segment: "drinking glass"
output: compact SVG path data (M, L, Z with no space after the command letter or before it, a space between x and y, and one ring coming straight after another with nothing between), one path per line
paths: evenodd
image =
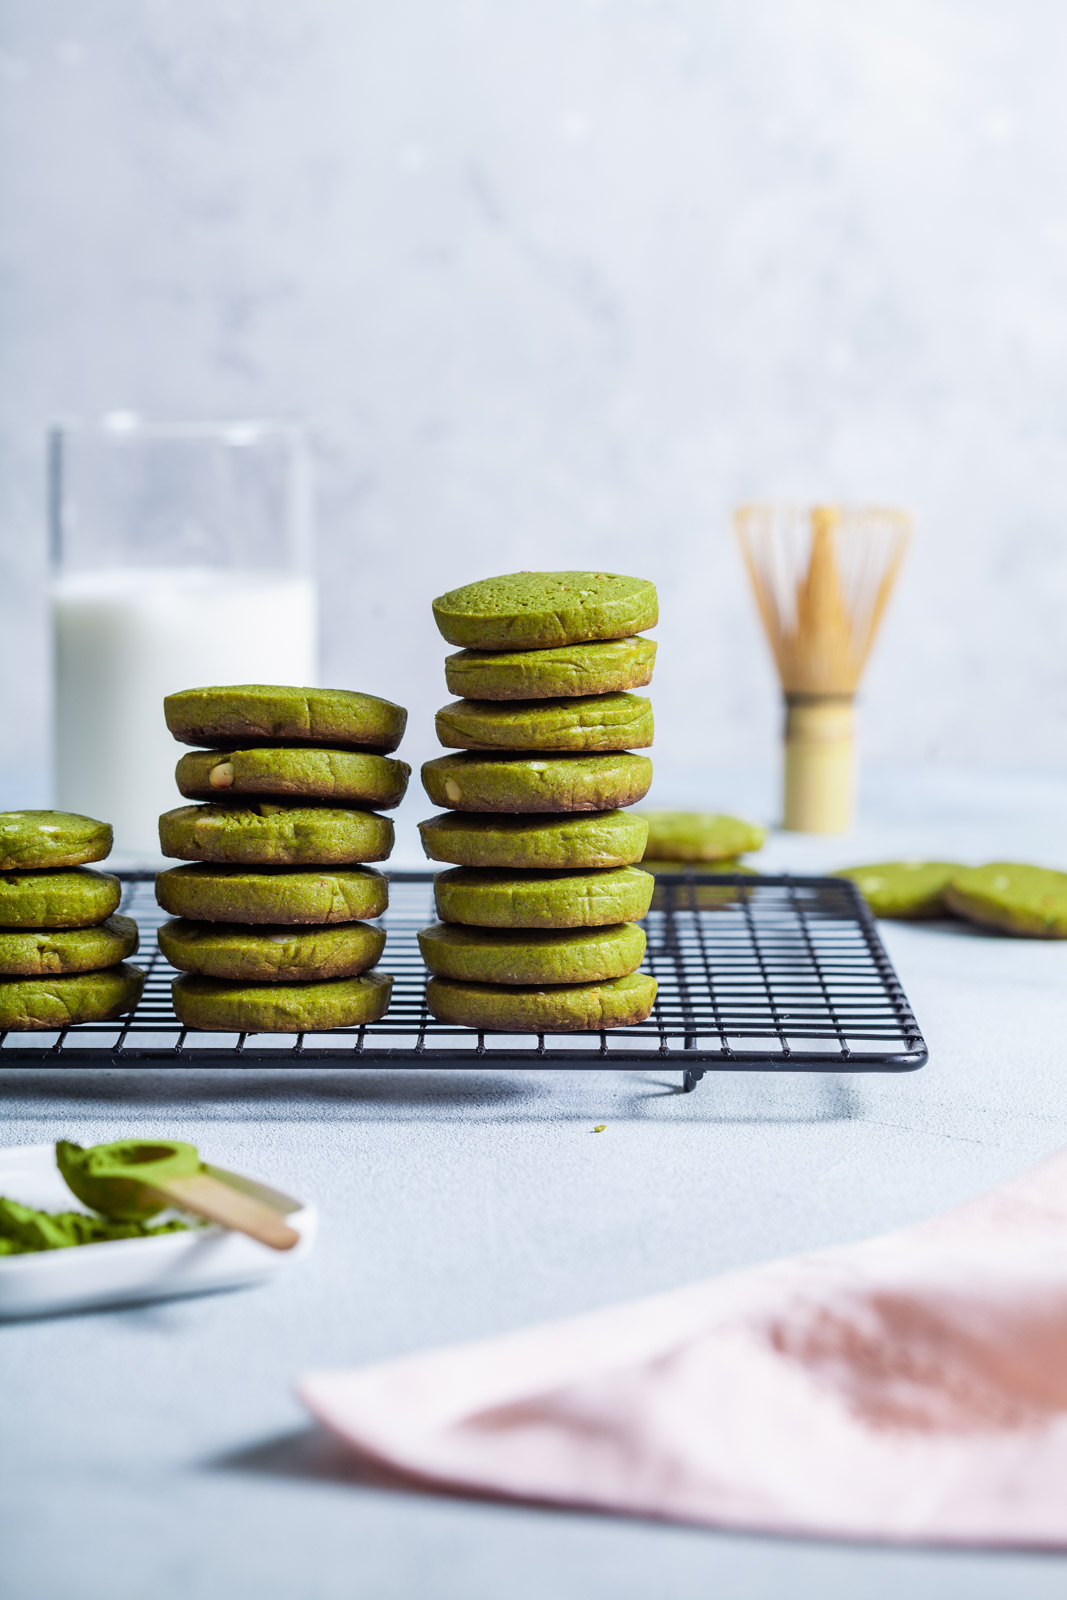
M314 579L310 471L304 431L297 425L274 421L159 425L129 413L114 413L94 422L63 422L49 434L49 471L57 805L113 823L119 856L147 861L158 856L157 814L181 802L172 775L180 750L164 723L163 696L189 687L257 682L314 685L317 680L317 599Z

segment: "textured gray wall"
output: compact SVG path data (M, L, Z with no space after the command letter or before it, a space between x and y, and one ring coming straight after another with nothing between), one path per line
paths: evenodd
M317 430L326 681L375 688L415 707L409 754L431 754L430 713L445 695L429 597L456 582L518 566L607 565L656 578L664 603L656 699L660 772L720 772L770 755L778 725L773 682L727 524L734 501L763 494L869 497L913 506L920 534L866 686L866 750L878 759L1060 763L1067 759L1067 669L1062 634L1067 598L1067 145L1063 99L1067 9L1055 0L614 0L387 0L4 0L2 15L2 493L0 679L6 761L43 762L48 701L43 602L42 430L55 412L134 407L158 415L304 414Z

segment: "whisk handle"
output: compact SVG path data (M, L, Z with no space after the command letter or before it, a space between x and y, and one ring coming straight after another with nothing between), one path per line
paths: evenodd
M842 834L852 827L855 789L854 712L851 697L786 696L784 827L789 830L819 834Z

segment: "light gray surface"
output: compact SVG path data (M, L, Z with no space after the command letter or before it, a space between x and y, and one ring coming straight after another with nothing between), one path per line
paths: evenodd
M932 1050L928 1068L900 1078L714 1076L683 1097L668 1074L381 1073L267 1077L0 1076L4 1143L164 1132L194 1140L212 1160L270 1178L322 1205L322 1231L316 1253L269 1289L0 1329L3 1400L0 1548L10 1600L120 1600L253 1596L258 1600L499 1600L670 1600L722 1596L944 1600L1034 1600L1063 1594L1067 1569L1059 1557L875 1549L757 1538L401 1493L357 1481L341 1450L315 1434L290 1389L305 1369L358 1363L595 1307L780 1254L864 1236L947 1207L1040 1159L1067 1140L1067 1079L1063 1058L1067 945L996 939L954 925L882 928ZM930 775L879 784L882 811L849 843L777 838L766 859L804 869L909 850L974 858L1022 854L1063 866L1067 781Z
M48 744L47 666L43 624L45 427L56 414L131 408L162 418L301 413L316 430L326 681L373 690L412 708L410 743L427 745L445 690L429 598L456 583L525 566L607 566L658 582L666 646L657 674L660 761L759 760L779 721L773 676L727 520L734 503L764 495L901 501L917 510L919 532L868 678L867 748L886 759L1042 761L1067 735L1064 663L1049 656L1067 600L1067 474L1064 467L1067 236L1057 208L1067 180L1062 98L1067 6L1046 0L197 0L5 0L0 13L0 301L4 330L0 422L0 714L8 760L41 761ZM693 741L693 704L707 744Z

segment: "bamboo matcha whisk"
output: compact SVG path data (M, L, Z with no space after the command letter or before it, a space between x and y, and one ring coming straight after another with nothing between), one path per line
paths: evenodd
M817 507L809 512L782 507L748 506L736 512L736 525L762 619L777 665L786 703L784 827L798 831L829 834L846 832L851 827L854 798L854 696L896 578L910 533L910 519L903 511Z

